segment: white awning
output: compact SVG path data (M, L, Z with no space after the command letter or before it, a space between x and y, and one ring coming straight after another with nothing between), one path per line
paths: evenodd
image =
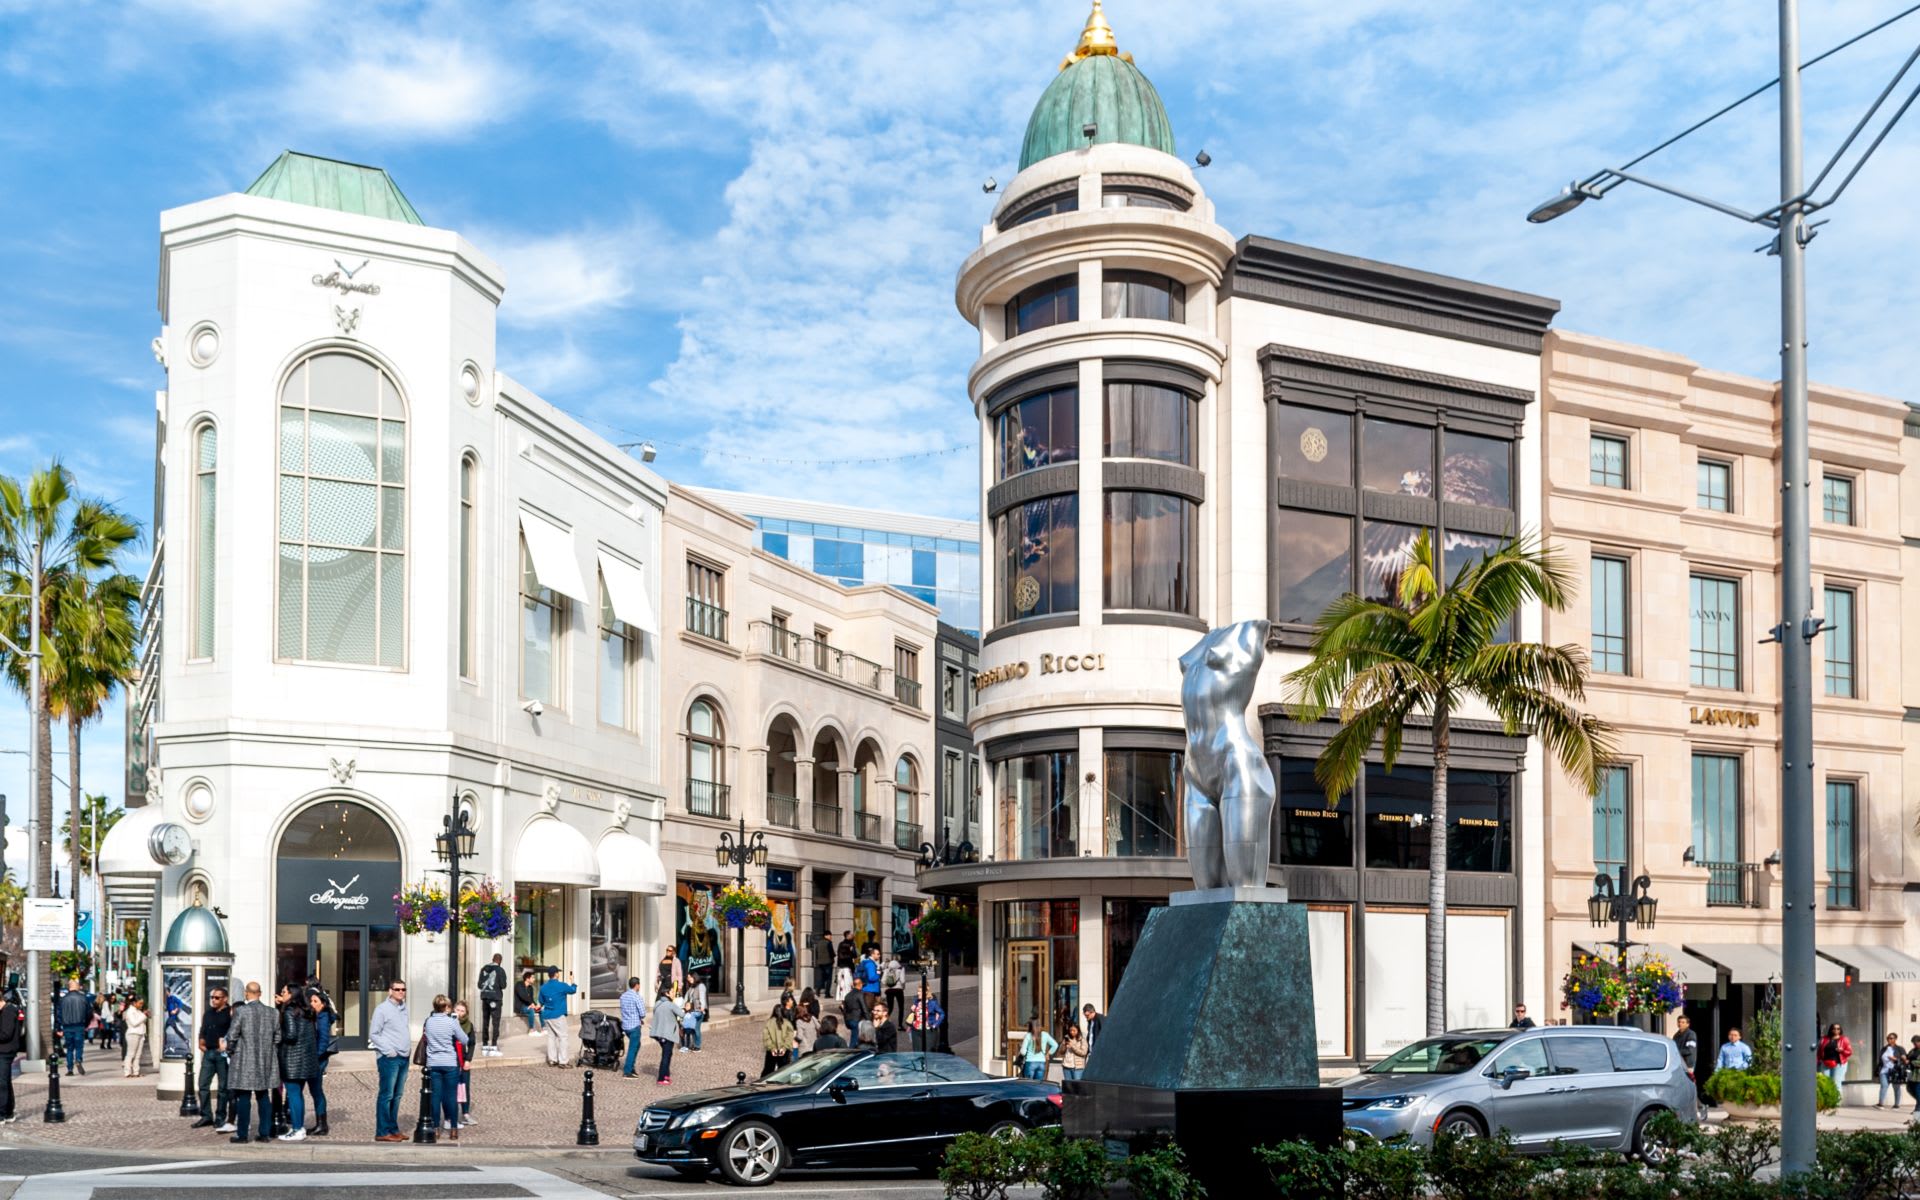
M128 808L102 839L97 868L102 877L133 876L158 878L163 867L154 858L148 844L152 831L164 818L160 804L151 803L140 807Z
M599 566L608 591L614 613L618 619L648 635L657 637L660 633L659 623L640 569L601 550L598 554Z
M601 879L600 890L632 892L649 895L665 895L669 890L668 877L656 848L639 837L615 828L603 836L597 848L597 857Z
M1678 981L1684 985L1713 985L1718 979L1718 968L1670 944L1660 943L1648 943L1629 953L1629 963L1637 962L1639 953L1653 954L1665 959L1672 968ZM1594 942L1574 942L1575 949L1611 962L1614 953L1612 946Z
M514 860L514 875L516 883L536 883L599 887L601 878L594 851L585 836L566 823L552 816L540 816L531 822L521 836Z
M1762 984L1783 982L1783 967L1780 946L1751 942L1747 943L1687 943L1685 951L1725 970L1731 984ZM1817 983L1843 983L1845 975L1838 964L1815 955L1815 978Z
M1920 982L1920 961L1898 950L1878 945L1844 945L1818 947L1818 954L1843 965L1850 973L1854 983Z
M582 578L572 534L543 517L523 509L519 512L521 529L537 576L541 584L582 604L595 604L598 597L591 597Z

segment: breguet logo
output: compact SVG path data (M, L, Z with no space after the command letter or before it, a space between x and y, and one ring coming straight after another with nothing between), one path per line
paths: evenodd
M354 886L361 877L356 875L343 883L328 878L328 888L310 895L309 902L316 906L331 908L337 912L345 911L358 912L366 909L371 899L366 894L353 892Z
M379 295L381 291L380 285L369 282L357 282L354 277L369 264L370 259L363 259L361 263L350 268L336 258L334 264L336 270L330 273L313 275L311 281L314 286L335 289L343 296L352 293L360 293L368 295Z

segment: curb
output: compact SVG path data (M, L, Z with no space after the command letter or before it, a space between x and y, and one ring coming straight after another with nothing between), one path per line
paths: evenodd
M582 1157L631 1156L632 1146L624 1142L594 1147L539 1145L529 1146L482 1146L470 1143L421 1145L356 1141L314 1145L311 1138L301 1143L273 1143L267 1146L234 1147L221 1136L217 1145L203 1149L182 1145L160 1150L126 1150L112 1147L82 1146L39 1138L29 1134L12 1131L0 1136L0 1145L66 1153L84 1153L143 1160L164 1159L219 1159L228 1161L317 1162L367 1163L370 1159L391 1157L412 1166L444 1156L449 1149L457 1151L461 1165L499 1160L508 1164L530 1158L547 1159Z

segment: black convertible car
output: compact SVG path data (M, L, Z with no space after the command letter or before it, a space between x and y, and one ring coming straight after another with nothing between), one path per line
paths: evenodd
M634 1143L637 1158L697 1177L717 1168L732 1184L767 1185L792 1166L936 1165L948 1144L962 1132L1012 1135L1060 1122L1061 1091L1057 1084L989 1076L956 1056L933 1053L876 1054L867 1050L831 1050L814 1054L757 1082L676 1096L644 1109L636 1129Z

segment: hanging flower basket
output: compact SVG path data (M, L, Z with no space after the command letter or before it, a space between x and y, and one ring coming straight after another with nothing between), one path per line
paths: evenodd
M1622 970L1609 960L1593 955L1575 954L1570 972L1562 979L1563 1006L1600 1021L1618 1016L1661 1016L1682 1006L1685 992L1666 959L1652 953Z
M450 923L452 915L444 888L434 883L422 883L407 887L394 896L396 922L405 934L417 934L423 931L433 935L444 931Z
M507 936L513 929L514 913L512 902L495 880L487 879L478 884L470 884L462 888L459 903L459 923L461 931L472 937L494 940Z
M737 930L748 927L763 928L771 921L771 906L765 896L753 889L751 885L729 884L714 898L714 908L724 920L728 928Z
M962 906L929 902L920 915L910 922L909 927L916 942L923 950L935 953L945 952L961 952L975 944L978 931L978 920Z

